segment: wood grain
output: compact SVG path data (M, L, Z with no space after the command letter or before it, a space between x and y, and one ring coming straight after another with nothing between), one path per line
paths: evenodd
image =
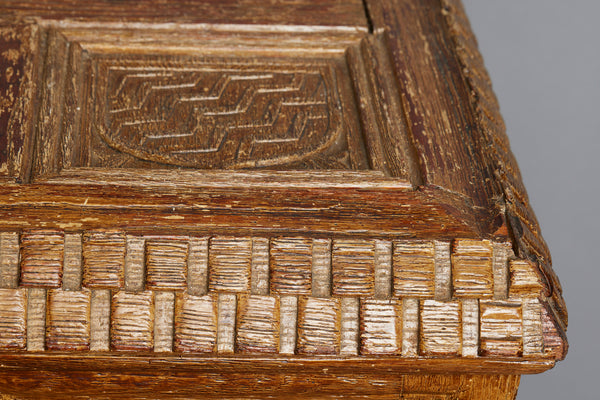
M294 29L293 25L322 26L334 29L341 27L366 30L367 24L362 2L358 0L353 0L341 3L333 0L315 2L306 0L300 1L246 1L241 5L232 0L220 1L207 1L200 3L188 0L179 0L171 5L155 4L148 0L143 0L134 6L127 4L114 4L108 0L103 0L89 7L83 7L79 2L72 0L46 0L42 3L29 0L21 2L10 0L3 3L1 9L6 16L39 16L52 19L69 19L73 18L84 21L103 21L110 22L120 18L135 22L176 22L180 24L200 24L204 23L227 24L287 25ZM239 12L242 5L244 12Z

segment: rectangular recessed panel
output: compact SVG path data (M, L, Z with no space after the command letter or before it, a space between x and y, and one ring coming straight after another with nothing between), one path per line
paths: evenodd
M190 295L199 296L205 295L208 289L208 248L209 238L203 237L205 238L191 237L189 245L189 252L187 262L187 290Z
M238 352L246 353L277 353L279 348L279 303L277 297L250 295L252 296L240 296L238 307L236 348Z
M395 241L393 251L394 295L400 297L413 296L424 297L433 297L435 290L435 247L433 242L429 241Z
M131 236L126 236L126 246L124 266L124 289L131 292L139 292L145 289L145 253L144 255L145 240L143 237Z
M404 298L402 301L402 355L406 357L415 357L418 355L419 335L419 300L416 298Z
M237 299L235 294L229 294L221 293L218 295L217 340L217 353L233 353L235 350L235 333L237 313Z
M376 298L385 299L389 298L392 292L392 242L385 240L375 240L375 264L374 287L374 293Z
M312 248L312 296L317 297L329 297L331 294L331 239L313 239Z
M259 295L269 295L269 254L270 250L269 239L265 238L252 238L252 255L251 288L252 294Z
M90 342L90 312L91 294L89 290L77 291L68 291L58 289L49 291L48 300L47 322L46 345L48 350L64 351L75 350L89 350Z
M0 289L0 350L9 350L25 349L27 338L26 334L27 320L27 289Z
M491 242L484 240L456 240L453 245L452 262L452 271L454 295L461 297L492 297L494 294L493 281L493 248Z
M443 241L434 241L435 251L435 300L446 301L452 299L452 280L451 275L452 271L451 260L451 243Z
M170 352L173 350L174 332L175 293L173 292L162 291L155 293L154 346L154 352Z
M252 238L215 237L210 240L209 255L209 282L210 290L217 291L223 291L244 292L250 290L250 281L252 257Z
M374 274L375 270L374 263L374 242L366 240L349 240L334 240L332 248L332 269L333 291L333 295L366 296L372 296L374 293Z
M422 355L459 355L461 348L462 331L461 316L461 304L456 301L443 302L434 300L423 300L421 308L420 341L420 351Z
M111 313L111 346L113 350L132 351L151 351L154 346L153 340L154 326L154 293L150 291L135 293L123 291L119 291L114 294L112 298Z
M359 322L360 312L359 299L354 297L343 297L341 300L341 332L340 355L357 355L359 346Z
M217 304L216 297L212 295L198 296L192 295L185 293L178 293L176 299L175 324L175 351L189 353L210 353L216 351L217 337Z
M110 290L99 290L92 290L91 299L90 324L90 351L110 351L110 324L111 302L111 294Z
M478 299L464 299L462 302L462 357L476 357L479 353L479 329L480 325L479 318L479 303Z
M507 242L503 243L493 243L493 269L494 291L494 298L498 300L505 300L508 296L509 264L508 257L512 252L510 243Z
M523 327L522 306L518 303L508 302L480 301L480 337L481 355L486 356L521 356L523 352Z
M271 240L271 291L275 294L303 294L307 295L311 293L312 265L313 256L312 239L302 238L276 238Z
M83 242L83 258L84 270L83 283L85 287L102 288L121 288L124 284L124 273L125 251L126 246L125 235L121 232L89 232L84 235Z
M189 244L187 239L172 238L168 240L148 240L146 243L146 257L147 279L146 286L151 289L172 290L182 290L186 288L187 266L188 248Z
M297 350L299 354L338 354L340 349L340 304L339 299L326 299L310 297L299 297L298 308L298 348Z
M92 77L96 96L92 115L87 127L90 137L90 166L105 168L173 168L182 167L199 169L284 168L296 170L317 169L366 169L367 163L349 79L344 70L336 63L347 44L337 46L337 55L326 57L269 57L265 59L239 51L241 47L257 49L273 37L265 36L263 42L225 40L221 34L213 40L229 47L223 51L225 58L214 55L214 48L210 49L211 55L163 58L154 54L104 54L93 57L96 74ZM201 46L212 39L206 31L202 37L198 37L196 46ZM335 48L335 42L327 44Z
M0 288L17 288L19 281L19 235L15 232L0 232Z
M62 282L62 272L64 248L64 233L57 231L32 231L21 234L21 285L33 287L60 287Z
M399 354L402 347L402 305L400 300L365 300L361 301L360 337L361 343L361 354Z
M62 288L65 290L77 291L81 289L82 277L82 234L65 234L64 264L63 267L63 284Z
M45 350L46 311L47 290L42 288L29 288L27 296L27 324L26 328L27 340L27 351L41 351Z
M280 296L280 343L279 350L281 354L293 354L296 352L297 336L298 310L298 297L294 296Z

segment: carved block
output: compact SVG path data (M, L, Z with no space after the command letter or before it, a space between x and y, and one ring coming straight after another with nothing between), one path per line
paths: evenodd
M50 291L48 295L48 308L46 342L46 348L49 350L64 351L69 350L89 350L90 346L90 324L89 320L90 312L91 294L89 290L79 291L75 292L56 289Z
M84 286L92 288L119 288L124 286L124 279L125 247L126 242L124 234L120 232L89 232L84 235L83 240L83 263L84 267L83 282Z
M58 231L54 232L42 231L32 231L21 234L21 269L21 277L20 281L23 286L37 287L60 287L62 283L62 275L64 248L64 234Z
M277 353L279 350L279 303L276 297L249 295L251 296L241 296L238 303L238 310L236 344L236 349L242 353Z

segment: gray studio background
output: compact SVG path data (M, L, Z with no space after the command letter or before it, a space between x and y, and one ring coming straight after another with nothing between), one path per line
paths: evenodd
M600 0L463 0L501 106L512 148L518 160L529 196L541 225L543 235L550 246L554 268L561 280L570 317L568 333L570 350L566 360L558 363L554 369L540 375L523 376L518 396L519 400L554 399L599 399L600 364L600 270L596 256L600 247L600 219L598 215L600 188Z

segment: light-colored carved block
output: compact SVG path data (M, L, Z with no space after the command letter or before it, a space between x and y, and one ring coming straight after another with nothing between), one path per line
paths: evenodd
M436 300L445 301L452 299L452 281L451 274L452 270L451 263L451 246L450 242L436 241L434 242L435 252L435 283L434 296Z
M486 300L480 301L480 346L481 355L486 356L520 356L523 352L523 327L522 309L521 304L514 302L505 302Z
M18 287L19 279L19 235L15 232L0 232L0 288L11 288L15 289Z
M374 249L374 242L367 240L338 239L333 241L332 250L332 280L333 286L332 293L337 296L372 296L374 293L374 274L375 270Z
M217 353L233 353L235 350L235 334L237 307L237 300L235 294L230 294L220 293L218 296L218 311L217 334Z
M311 286L313 262L313 243L311 239L303 238L276 238L271 241L271 291L275 294L293 294L298 295L303 294L307 295L311 293Z
M338 354L340 350L340 304L339 299L331 298L327 299L310 297L300 297L298 303L298 346L297 350L299 354Z
M175 325L175 351L189 353L211 353L216 351L217 337L217 303L215 295L195 296L185 293L178 293L176 300Z
M251 278L251 293L257 295L262 295L264 296L269 294L269 239L265 238L252 238L252 255Z
M60 287L62 283L62 272L64 248L64 233L57 231L31 231L22 233L20 245L21 273L20 284L24 286L35 287Z
M27 326L27 289L0 289L0 350L22 350L26 348L27 338L26 330Z
M433 297L435 292L435 247L433 242L429 241L410 241L395 241L393 251L394 295L400 297Z
M433 300L423 300L421 306L420 337L420 353L427 356L432 355L459 355L461 348L462 331L461 316L461 303L457 301L450 301L444 302Z
M245 292L250 290L250 280L252 257L252 238L218 237L210 239L209 256L209 286L211 291Z
M418 355L419 337L419 300L416 298L404 298L402 301L402 355L406 357L415 357Z
M462 299L462 357L476 357L479 353L479 329L480 325L479 318L479 301L476 299Z
M391 296L392 288L392 242L385 240L375 240L374 259L375 257L374 286L374 296L379 299L386 299Z
M357 355L359 348L359 330L360 310L359 299L354 297L343 297L341 300L341 332L340 355Z
M150 291L145 291L137 293L123 291L119 291L114 294L112 298L111 313L111 347L113 350L150 351L155 347L153 341L154 325L154 293Z
M84 268L83 285L87 287L102 289L115 289L123 287L124 281L125 242L125 235L121 232L91 232L84 234L83 241L83 260Z
M298 311L298 298L295 296L280 296L280 342L279 349L280 353L289 355L296 353L297 335Z
M124 289L131 292L139 292L145 289L145 263L144 246L145 240L141 237L127 236L126 241L126 250L124 268Z
M60 289L49 290L48 297L48 303L46 337L46 349L51 350L62 351L75 350L80 351L89 350L90 344L90 313L91 295L90 291L86 289L81 291L67 291Z
M189 245L189 252L187 262L187 290L190 295L197 296L201 296L206 294L208 289L208 247L209 239L205 237L206 238L191 237Z
M312 245L312 296L317 297L327 297L331 296L331 239L314 239Z
M40 288L29 288L27 296L27 324L26 328L27 342L27 351L41 351L45 350L46 309L46 304L47 296L46 289Z
M164 291L155 292L154 326L154 352L170 352L173 350L174 334L174 327L175 297L174 292Z
M509 262L510 274L510 288L509 290L510 298L518 298L524 296L530 296L537 297L543 291L543 284L534 264L532 262L525 260L512 260Z
M65 234L64 243L64 260L63 269L62 288L65 290L77 291L81 289L82 277L82 234Z
M92 291L91 296L90 325L90 351L110 351L110 340L111 296L110 290L102 290L97 289Z
M523 316L523 356L541 355L543 351L542 308L540 301L536 298L527 298L523 300L522 310Z
M146 287L150 289L163 290L184 290L187 285L187 263L189 244L187 238L170 238L168 239L150 239L146 241L146 266L147 270Z
M244 353L277 353L279 349L279 303L276 297L251 295L249 296L243 295L239 297L238 308L236 346L237 351Z
M511 252L510 243L499 243L493 242L493 264L494 298L498 300L505 300L508 298L509 276L509 264L508 257Z
M559 358L564 354L566 343L559 333L556 324L552 315L548 308L544 306L541 311L543 336L543 346L544 354L552 357Z
M487 240L472 240L462 239L457 240L453 243L452 264L452 272L454 295L458 297L492 297L494 294L493 281L493 250L492 243Z
M390 300L374 300L370 299L361 301L361 315L360 328L361 354L371 354L375 355L382 354L400 354L402 347L402 322L401 318L402 312L402 305L401 301L396 299Z

